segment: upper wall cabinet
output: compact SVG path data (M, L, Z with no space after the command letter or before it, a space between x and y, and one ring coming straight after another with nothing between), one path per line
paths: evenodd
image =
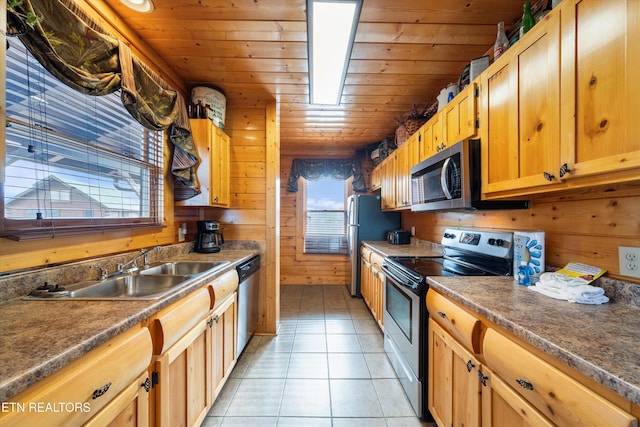
M483 194L487 199L638 179L637 169L640 165L640 143L635 136L632 120L640 116L640 89L635 81L640 64L640 51L636 46L640 38L640 3L591 0L565 0L539 23L482 75L481 82L480 134L482 141Z
M530 188L550 184L544 174L559 169L560 83L560 23L558 14L549 14L481 75L480 135L482 142L482 180L484 193L492 194L514 189Z
M450 146L460 141L476 137L477 91L477 84L472 82L444 107L441 115L445 132L443 146Z
M201 194L186 200L175 202L180 206L197 206L230 207L229 166L229 151L230 137L207 119L190 119L192 135L200 160L196 173L200 184Z
M640 116L640 89L637 81L640 76L640 25L640 1L626 1L566 0L561 10L562 37L561 140L561 166L569 170L564 173L556 167L555 175L564 180L614 171L629 171L640 166L640 141L637 135L637 127ZM628 175L629 179L638 177L637 172ZM603 176L596 179L606 181L609 177ZM625 177L612 178L617 181Z

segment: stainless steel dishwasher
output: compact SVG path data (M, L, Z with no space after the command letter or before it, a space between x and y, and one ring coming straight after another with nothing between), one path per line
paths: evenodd
M258 319L258 302L259 282L260 256L257 255L236 267L239 278L238 295L238 328L237 355L240 355L256 330Z

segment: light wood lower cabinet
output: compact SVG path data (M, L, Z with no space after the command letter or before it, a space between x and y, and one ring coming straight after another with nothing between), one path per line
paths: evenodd
M236 359L237 325L237 296L238 276L234 269L215 280L208 286L197 291L161 312L155 322L154 327L156 340L155 349L156 355L155 370L158 376L155 404L156 425L160 427L169 426L196 426L201 424L235 365Z
M522 397L509 387L497 376L492 373L486 366L482 366L481 370L482 396L482 426L502 426L517 427L540 426L552 426L554 425Z
M478 375L480 364L477 359L432 319L429 319L429 345L428 374L429 378L428 395L428 407L438 426L480 426L481 402L480 380Z
M480 426L485 427L500 426L590 426L637 427L638 420L629 410L633 411L633 405L621 398L608 395L606 391L598 392L578 381L579 374L561 370L559 365L554 366L492 325L487 321L473 315L453 301L431 289L427 295L427 306L429 311L428 390L428 407L438 426ZM627 410L618 406L623 404Z
M211 329L207 323L211 302L209 291L204 287L165 310L156 320L156 331L158 356L155 363L155 368L158 378L156 389L156 425L160 427L171 426L190 426L199 425L203 420L212 402L208 380L211 376Z
M483 352L487 365L491 368L495 375L501 378L507 386L511 388L555 424L571 426L635 426L638 419L602 397L508 338L493 328L489 328L485 334Z
M213 401L217 397L229 376L236 363L237 319L237 293L236 292L226 297L213 312L210 318L212 327L211 351L212 369L212 376L211 388Z
M138 327L124 333L93 350L81 358L9 400L17 405L11 412L0 412L0 423L3 427L14 426L78 426L87 423L91 425L130 425L145 426L149 424L148 409L150 383L147 370L151 361L152 351L152 340L148 329Z
M133 382L115 398L111 401L95 416L90 419L85 425L85 427L140 427L149 426L149 394L150 380L146 371L137 380Z
M384 260L382 256L373 252L369 249L363 247L361 261L361 293L364 301L370 310L374 318L382 330L384 330L384 322L383 318L384 306L384 274L381 266Z

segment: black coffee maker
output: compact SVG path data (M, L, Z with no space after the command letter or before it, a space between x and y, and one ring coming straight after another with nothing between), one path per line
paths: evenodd
M218 221L197 221L197 234L194 251L200 253L216 253L220 251L220 247L224 242L224 238L221 232L219 231L220 225Z

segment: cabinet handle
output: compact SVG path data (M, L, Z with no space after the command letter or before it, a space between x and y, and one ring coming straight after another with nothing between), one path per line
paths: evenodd
M208 327L210 327L211 328L213 324L213 319L210 318L207 322Z
M525 380L521 379L516 379L516 382L522 387L528 390L533 390L533 385L529 382Z
M560 178L563 178L564 176L565 175L571 172L571 171L569 168L567 163L565 163L560 167L559 174Z
M466 365L468 372L471 372L472 370L475 366L475 364L473 364L471 360L469 360Z
M488 376L483 375L482 372L478 371L478 375L479 379L482 384L482 385L486 387L487 385Z
M147 377L143 383L140 385L146 390L144 391L149 392L151 387L151 381L149 377Z
M100 397L106 393L112 384L112 382L110 382L97 389L93 392L92 399L94 400Z
M213 318L213 321L215 321L215 323L218 323L220 319L219 315L215 315Z
M546 180L551 182L552 181L556 178L555 177L554 175L547 172L544 172L543 175Z
M446 318L446 313L442 312L443 311L438 311L437 313L439 317L444 318Z

